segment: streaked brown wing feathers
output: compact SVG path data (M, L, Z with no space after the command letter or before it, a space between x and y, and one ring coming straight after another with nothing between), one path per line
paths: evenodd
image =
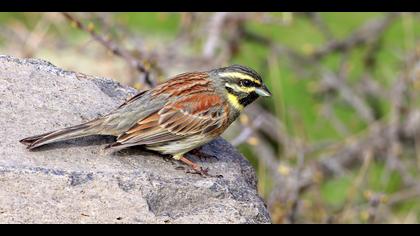
M226 112L223 112L224 106L220 97L211 93L196 93L168 104L158 112L140 121L125 133L119 137L117 141L121 143L151 144L178 140L190 135L206 132L211 132L222 127L227 120Z
M194 72L190 73L186 73L179 75L172 79L160 85L154 89L152 95L157 96L165 94L169 94L171 96L181 96L179 97L187 96L191 94L202 92L213 92L212 88L209 85L210 81L206 78L209 76L205 73L199 72Z

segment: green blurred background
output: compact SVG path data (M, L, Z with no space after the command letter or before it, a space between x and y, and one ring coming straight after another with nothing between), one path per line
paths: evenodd
M259 100L258 104L252 105L223 136L233 143L257 169L259 193L267 201L274 223L419 223L420 219L420 138L420 108L417 83L420 78L420 15L416 13L284 13L70 13L75 19L70 20L60 13L0 13L0 53L21 57L34 57L44 59L60 67L88 74L110 78L140 89L147 88L143 75L131 67L125 58L114 54L106 46L113 43L144 65L150 72L150 78L158 82L181 72L214 68L235 63L249 66L260 72L273 94L272 98ZM98 37L105 39L106 44L99 42ZM84 26L78 27L77 21Z

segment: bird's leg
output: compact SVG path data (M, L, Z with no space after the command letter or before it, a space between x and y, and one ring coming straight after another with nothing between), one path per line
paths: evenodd
M199 165L191 161L183 156L178 160L186 164L190 167L197 173L203 176L211 176L208 172L208 168L205 169L203 168Z
M202 147L198 147L198 148L191 150L189 153L201 159L208 159L213 158L217 160L218 162L219 158L217 156L205 153L204 151L203 153Z

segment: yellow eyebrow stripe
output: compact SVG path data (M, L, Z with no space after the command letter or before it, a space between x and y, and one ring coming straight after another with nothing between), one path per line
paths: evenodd
M242 79L249 80L257 84L261 85L261 82L254 78L246 74L245 74L238 72L224 72L226 73L221 73L220 76L223 77L234 77Z
M248 87L250 88L246 87L237 87L239 91L240 90L242 92L249 93L254 92L256 91L255 87Z

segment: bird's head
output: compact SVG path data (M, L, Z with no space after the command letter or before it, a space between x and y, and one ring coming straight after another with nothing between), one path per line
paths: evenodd
M210 77L220 85L220 87L223 87L222 91L224 91L231 105L232 105L239 110L241 110L261 96L265 97L267 96L271 96L271 93L263 82L260 75L252 69L244 66L238 65L232 65L227 67L215 69L210 72Z

